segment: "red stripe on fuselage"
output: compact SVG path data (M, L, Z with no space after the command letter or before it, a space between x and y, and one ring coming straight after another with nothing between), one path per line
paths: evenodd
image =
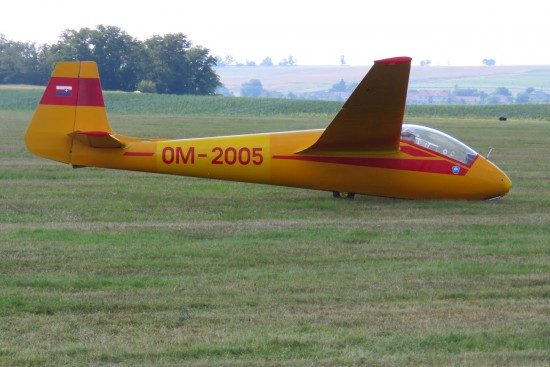
M75 106L86 106L105 107L104 103L100 81L98 78L79 78L57 77L52 77L49 82L39 104L52 105ZM55 88L59 86L69 86L72 88L66 92L68 93L60 93L60 91Z
M408 145L401 145L400 148L401 151L409 155L417 157L440 157L451 162L454 162L454 165L470 167L474 164L477 159L479 155L477 153L472 159L469 163L465 163L453 158L430 149L419 146L415 144L409 143L407 142Z
M459 166L458 174L453 172L453 167L458 166L446 160L409 159L387 158L357 157L342 157L320 156L273 156L273 159L293 160L344 165L361 166L368 167L421 172L464 176L469 170Z
M409 155L416 157L433 157L434 155L418 149L412 146L405 145L401 145L400 148L401 151Z
M140 157L149 156L153 156L154 154L154 152L126 152L122 154L125 156L136 156Z

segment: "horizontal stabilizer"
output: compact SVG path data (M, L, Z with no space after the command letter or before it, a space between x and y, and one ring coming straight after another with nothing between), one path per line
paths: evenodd
M79 142L94 148L122 148L126 145L109 133L105 131L76 131L68 134L73 138Z

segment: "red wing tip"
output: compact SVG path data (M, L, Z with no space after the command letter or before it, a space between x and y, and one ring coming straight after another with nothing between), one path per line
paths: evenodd
M392 65L410 62L412 61L412 58L410 57L403 56L399 57L396 57L378 60L375 60L376 65L377 64L381 64Z

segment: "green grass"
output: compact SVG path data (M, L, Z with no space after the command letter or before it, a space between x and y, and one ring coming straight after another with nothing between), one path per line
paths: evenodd
M271 99L262 98L216 97L121 93L122 92L105 92L105 102L109 113L124 115L136 115L145 116L148 120L152 115L175 116L178 121L183 116L200 116L208 118L215 116L225 118L232 117L240 120L244 117L282 117L286 119L304 116L310 117L315 116L322 117L322 126L334 116L342 106L342 102L326 101ZM468 106L446 105L413 105L407 106L407 116L412 117L447 117L496 118L503 116L514 119L531 119L550 120L550 104L524 104L522 105L484 105ZM33 111L40 100L42 93L41 89L0 89L0 110L17 111Z
M276 115L293 116L305 114L335 114L343 103L322 101L271 99L261 98L252 99L233 97L170 95L125 93L121 92L104 92L105 102L109 113L139 115L164 115L241 116ZM41 98L43 91L39 89L0 89L0 110L23 111L34 111Z
M503 124L493 119L407 117L412 121L445 130L483 153L494 146L493 160L509 175L515 185L508 197L492 202L411 201L359 196L353 201L333 200L330 193L287 188L97 169L78 169L34 157L25 149L22 137L33 112L5 109L0 112L0 366L117 365L170 366L174 365L357 366L547 366L550 362L550 161L548 157L548 121L513 120ZM279 113L257 118L246 112L241 115L111 114L112 126L119 132L139 136L183 137L323 127L332 117L322 109L318 111Z

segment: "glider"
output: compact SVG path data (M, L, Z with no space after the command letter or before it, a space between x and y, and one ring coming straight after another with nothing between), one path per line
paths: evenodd
M481 200L502 197L511 189L511 181L497 166L458 140L440 131L422 126L403 124L405 105L411 62L410 57L396 57L375 61L372 67L326 129L173 140L135 138L117 134L111 129L107 117L97 66L95 62L58 62L25 135L26 145L31 152L42 157L80 167L97 167L139 171L305 188L333 192L335 197L352 197L356 194L412 199L440 199Z

